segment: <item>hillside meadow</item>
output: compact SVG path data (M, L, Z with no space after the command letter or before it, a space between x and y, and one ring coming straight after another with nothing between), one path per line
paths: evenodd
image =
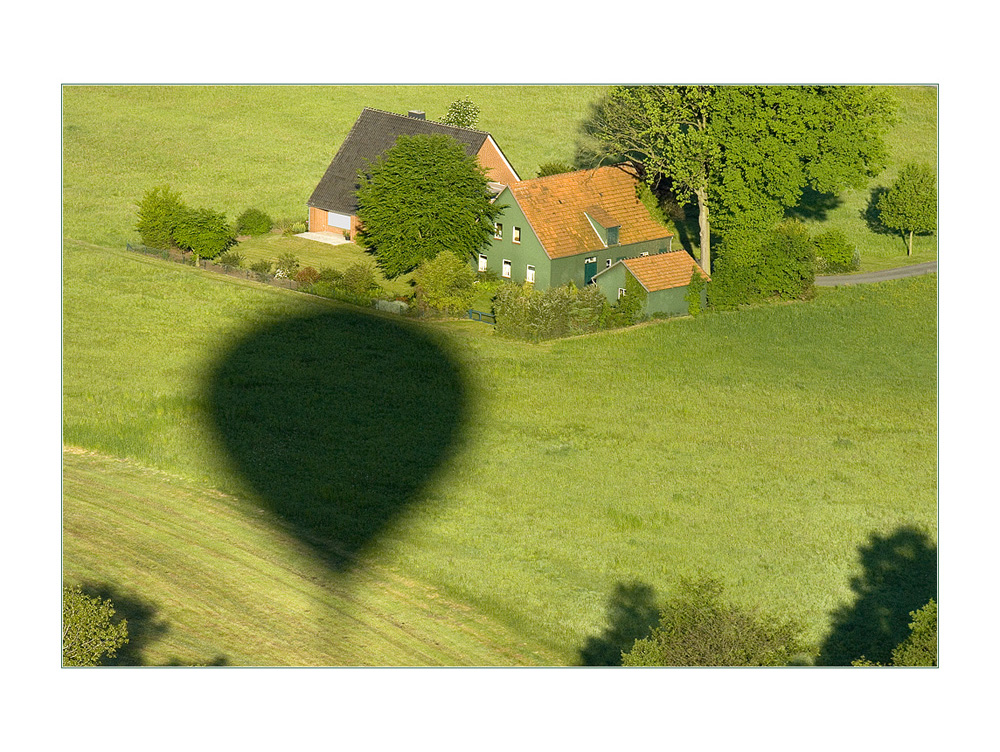
M888 638L865 635L865 608L900 618L934 594L936 542L936 277L822 291L815 301L667 321L539 346L505 342L475 322L412 322L69 239L64 252L64 407L64 562L64 576L119 595L149 627L140 661L280 665L408 665L575 664L618 649L623 608L664 598L680 577L706 572L723 578L733 599L801 620L812 644L841 659Z

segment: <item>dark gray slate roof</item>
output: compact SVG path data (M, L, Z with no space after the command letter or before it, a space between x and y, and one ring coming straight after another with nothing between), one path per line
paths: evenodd
M308 206L349 215L355 214L357 207L355 192L358 186L357 173L394 145L399 136L427 135L440 134L450 135L463 144L469 156L476 155L490 134L485 132L451 126L370 108L364 108L308 201Z

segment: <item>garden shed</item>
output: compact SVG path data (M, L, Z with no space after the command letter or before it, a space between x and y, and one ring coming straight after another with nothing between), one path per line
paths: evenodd
M678 315L686 313L688 308L685 296L693 273L696 269L706 281L710 279L689 253L683 250L622 259L596 275L593 281L613 305L626 294L645 294L645 299L642 309L644 315L651 316L655 314ZM706 303L704 288L701 293L703 307Z

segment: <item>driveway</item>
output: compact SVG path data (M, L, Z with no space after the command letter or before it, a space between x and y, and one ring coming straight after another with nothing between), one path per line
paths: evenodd
M352 241L345 240L341 233L327 232L307 232L296 234L296 237L300 237L308 239L333 245L348 243Z
M869 283L898 279L937 272L937 261L924 263L879 271L856 274L817 276L814 283L818 287L833 287L856 284Z

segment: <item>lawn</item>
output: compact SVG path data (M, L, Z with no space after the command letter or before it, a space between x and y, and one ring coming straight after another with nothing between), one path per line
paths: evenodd
M936 277L822 291L815 301L663 322L540 346L502 341L486 325L469 322L416 324L124 252L66 241L64 299L64 442L100 455L71 455L66 464L64 567L69 578L98 584L153 606L166 627L143 655L149 661L257 663L576 663L606 644L624 600L663 598L680 576L706 571L724 578L734 599L802 620L813 644L844 644L862 612L873 604L898 622L934 592L935 574L925 566L936 553ZM374 631L356 616L359 602L391 625Z

